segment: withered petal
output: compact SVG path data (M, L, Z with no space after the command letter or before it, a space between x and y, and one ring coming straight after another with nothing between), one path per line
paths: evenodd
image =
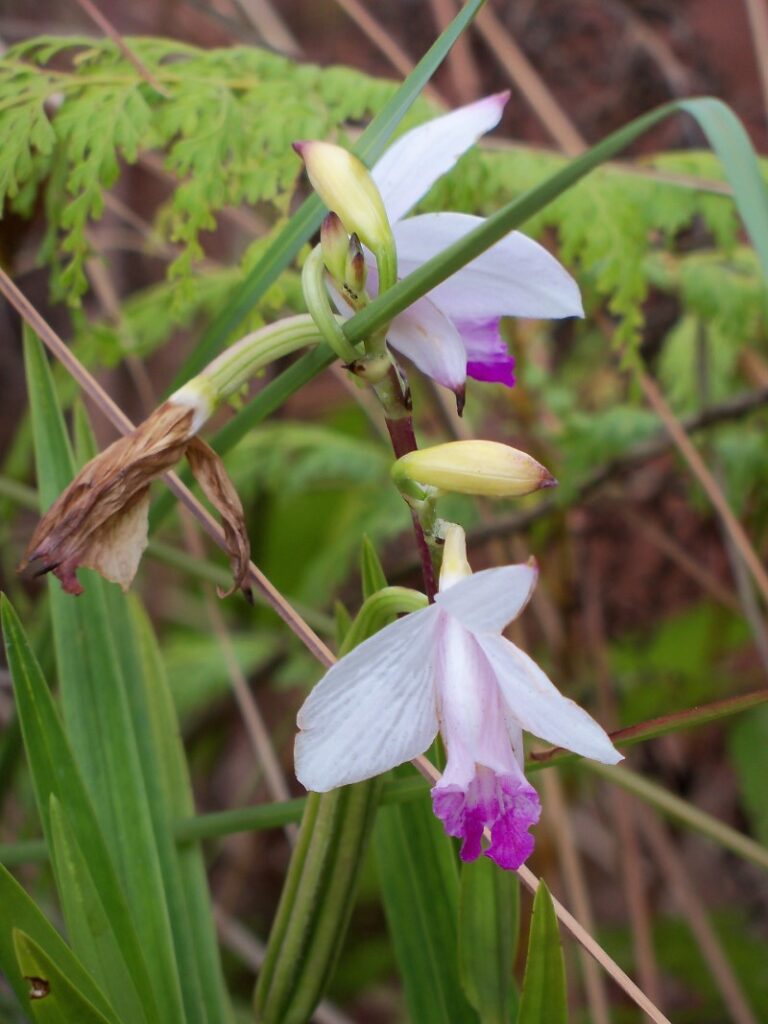
M208 445L198 437L194 437L187 445L186 454L191 470L208 499L220 514L225 535L226 546L230 559L234 580L234 587L225 592L219 591L219 596L224 597L231 593L235 586L241 588L248 598L251 590L246 584L250 559L250 545L246 529L243 508L238 494L227 474L220 456Z
M40 560L59 577L68 593L83 592L74 575L78 565L87 565L94 538L109 522L113 523L96 543L101 553L94 559L101 564L111 564L113 570L125 556L115 550L108 558L103 546L104 539L111 534L113 544L127 543L135 554L137 517L120 525L121 514L142 498L150 482L172 468L181 459L189 440L194 413L191 408L166 402L130 433L113 443L85 466L42 518L34 532L19 570L23 570L29 562ZM122 568L117 569L119 581L125 578L134 555L128 554Z
M81 555L80 565L97 571L105 578L120 585L124 592L128 590L136 574L141 557L148 544L149 489L148 485L124 508L109 519L90 535L87 547Z

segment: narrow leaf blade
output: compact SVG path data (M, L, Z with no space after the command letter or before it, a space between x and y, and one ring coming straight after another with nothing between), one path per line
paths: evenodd
M517 1024L540 1024L545 1021L549 1024L567 1024L568 1015L567 1010L565 969L557 919L551 897L545 883L541 881L534 900L526 965Z

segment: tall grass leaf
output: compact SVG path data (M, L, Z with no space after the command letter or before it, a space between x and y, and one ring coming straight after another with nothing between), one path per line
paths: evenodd
M367 536L363 538L361 553L361 579L363 596L364 600L387 586L387 580L375 547Z
M530 930L528 950L517 1024L568 1024L565 969L557 919L547 885L541 881L534 900Z
M463 993L459 977L457 921L459 906L459 881L454 849L431 810L429 798L426 792L421 798L405 804L380 807L374 833L374 846L384 908L404 988L410 1020L419 1024L477 1024L478 1018ZM409 768L396 770L395 775L410 774Z
M223 1024L232 1017L223 980L208 887L199 847L188 845L178 851L173 834L175 818L192 816L194 810L176 712L151 624L135 595L126 600L116 588L106 587L104 595L113 621L123 621L127 610L130 618L115 635L118 656L125 678L134 681L126 690L133 721L168 905L188 1024ZM76 451L81 462L96 455L97 447L83 404L77 401L73 408L73 430ZM199 870L191 875L189 869L193 861L199 861ZM197 916L193 919L188 902L196 908Z
M115 587L89 571L84 593L76 599L64 593L55 579L49 583L56 659L65 728L121 880L134 923L140 934L155 998L164 1019L183 1022L185 1014L158 851L127 692L134 681L125 678L114 633L129 627L128 605ZM73 478L75 466L48 364L39 340L27 331L23 342L33 429L39 496L45 509Z
M461 884L458 929L460 978L465 994L478 1013L483 1024L508 1024L516 997L513 973L519 926L519 880L513 872L502 870L485 856L461 866Z
M178 375L173 387L177 387L196 374L207 364L287 266L319 227L324 213L323 205L316 196L311 196L303 203L208 328ZM355 153L369 165L381 155L395 130L458 38L483 5L484 0L469 0L417 64L394 95L363 132L354 148Z
M146 735L142 744L143 763L154 772L154 779L147 782L167 890L180 973L184 983L184 993L190 1021L194 1019L187 994L199 990L201 997L200 1011L210 1024L227 1024L233 1016L223 976L217 940L210 893L200 844L193 842L175 844L172 831L176 820L192 818L195 808L176 710L166 676L165 667L150 620L138 600L133 600L130 605L133 631L141 666L132 706L135 714L144 719Z
M2 912L0 919L0 970L5 976L25 1009L30 1010L28 995L29 983L24 980L25 972L19 968L13 938L14 931L21 931L41 948L66 976L73 988L80 992L87 1001L99 1010L108 1024L121 1024L106 997L77 957L26 892L6 869L0 865L0 905Z
M21 931L15 930L13 934L14 945L20 969L29 982L31 1014L36 1024L110 1024L110 1019L104 1016L79 990L74 987L66 976L34 940Z
M162 1019L155 1006L150 976L141 943L105 840L51 696L18 617L5 596L0 594L0 617L16 704L38 809L49 850L54 846L50 815L51 796L55 797L66 812L68 823L88 864L88 870L105 908L105 918L130 974L132 987L143 994L143 1006L150 1024L159 1024ZM114 978L94 972L96 980L114 1005L120 1005L128 998L121 988L109 987ZM87 921L66 919L71 935L76 936ZM81 947L75 943L75 951L79 956L91 951L90 940ZM66 912L66 900L61 899Z
M51 794L49 806L52 861L59 894L71 941L88 969L97 977L103 980L104 987L113 995L113 1003L125 1020L142 1024L148 1020L142 1005L142 997L132 979L102 899L96 886L87 860L66 820L61 804L55 795Z

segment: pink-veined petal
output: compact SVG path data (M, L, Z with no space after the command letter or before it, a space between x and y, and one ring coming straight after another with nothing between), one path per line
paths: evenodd
M391 146L373 168L372 175L382 197L390 222L394 223L406 214L479 138L497 125L509 96L508 92L489 96L430 121L409 131Z
M494 383L501 383L508 387L513 387L515 383L514 369L515 361L500 333L500 317L493 317L489 319L477 320L453 321L462 338L467 355L467 375L480 381Z
M593 718L573 701L563 696L533 660L503 637L477 633L476 638L496 675L497 681L511 716L526 730L543 739L581 755L608 764L616 764L623 756L616 750L607 734Z
M454 616L468 629L476 633L499 633L511 621L518 616L529 600L537 581L538 571L534 565L522 564L492 568L475 573L458 581L438 594L435 599L437 605Z
M545 248L519 232L512 232L430 292L430 297L450 318L458 320L476 320L505 315L536 318L558 318L584 315L578 286L573 278ZM482 223L482 218L460 213L446 212L419 215L400 222L393 228L397 247L399 272L403 277Z
M433 679L432 650L438 609L431 607L408 615L389 625L339 660L317 684L298 713L297 722L300 730L295 743L295 773L306 789L321 792L375 776L424 752L434 739L438 727Z
M391 346L411 360L419 370L440 384L455 391L460 391L465 384L467 361L466 352L460 335L453 323L428 298L422 298L396 316L389 328L387 339Z

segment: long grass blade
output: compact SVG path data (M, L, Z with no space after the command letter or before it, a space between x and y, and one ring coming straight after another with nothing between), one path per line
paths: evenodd
M36 1024L112 1024L117 1018L106 1016L75 987L67 975L41 947L23 931L15 930L13 934L14 945L20 970L29 983L31 1013Z
M406 804L379 808L374 837L374 846L385 912L404 988L410 1019L421 1024L465 1024L478 1021L477 1016L464 995L459 978L457 922L459 906L459 880L454 851L444 834L441 825L431 812L428 794L423 792L421 798Z
M76 601L64 593L55 581L49 585L57 666L66 731L121 878L136 926L140 932L157 1004L166 1020L186 1020L161 869L126 682L115 633L130 620L124 597L92 572L84 593ZM39 341L26 331L24 347L35 445L39 494L45 508L73 477L75 467L50 371Z
M2 911L0 918L0 969L12 987L23 1007L31 1012L29 1000L29 984L25 979L26 972L19 967L13 937L14 930L22 932L42 949L67 977L71 985L112 1024L120 1023L105 995L82 964L31 898L6 869L0 866L0 904Z
M567 1024L568 1019L566 993L565 969L557 919L551 897L545 883L541 882L535 895L527 958L517 1024Z
M104 906L105 919L115 938L115 947L119 949L135 990L142 993L142 1007L150 1023L159 1024L161 1017L155 1005L149 971L142 946L111 856L49 691L20 622L6 597L0 594L0 616L8 661L12 677L14 693L37 804L49 850L55 849L49 809L52 795L66 811L68 824L87 862L89 874ZM112 1002L119 1006L126 996L122 988L111 988L114 977L99 974L98 964L88 962L87 966ZM90 941L82 946L76 945L76 951L83 959L93 950ZM83 921L67 919L70 933L76 936Z

